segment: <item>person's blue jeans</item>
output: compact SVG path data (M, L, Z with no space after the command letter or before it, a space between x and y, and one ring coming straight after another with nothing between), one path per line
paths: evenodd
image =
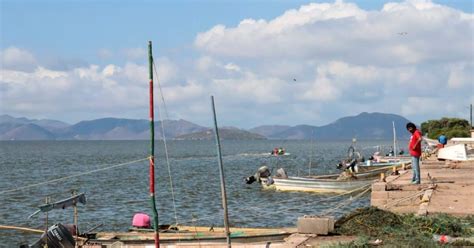
M412 156L412 169L413 171L412 182L420 183L421 181L420 166L419 161L420 163L420 157Z

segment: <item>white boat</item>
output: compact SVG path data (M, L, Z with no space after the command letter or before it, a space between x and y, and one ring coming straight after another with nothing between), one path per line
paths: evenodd
M318 179L307 177L295 177L279 178L262 178L261 182L262 186L266 189L274 189L278 191L299 191L303 192L324 193L343 193L356 190L361 189L371 184L374 180L354 180L342 181L335 179Z
M376 162L372 160L368 160L363 163L359 163L358 166L361 167L387 167L395 166L400 167L398 166L406 165L411 163L411 158L409 157L403 156L405 157L395 157L389 158L391 157L385 157L379 160L379 162Z
M369 185L373 182L373 177L388 170L390 167L378 168L374 170L370 170L353 175L347 176L342 176L339 174L302 177L298 177L288 176L282 168L278 169L275 176L271 176L270 171L267 166L261 166L254 176L251 176L246 179L247 183L250 184L256 181L260 183L264 189L271 189L279 191L295 191L319 193L341 193L361 189Z
M468 152L466 144L458 144L456 145L449 146L439 149L438 152L438 156L437 154L438 159L444 159L456 161L461 161L474 160L474 150L472 149Z

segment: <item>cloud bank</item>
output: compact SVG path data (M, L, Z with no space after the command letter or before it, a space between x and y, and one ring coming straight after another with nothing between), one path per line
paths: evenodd
M340 117L365 112L387 112L400 114L417 122L444 116L468 117L468 107L474 100L474 15L422 0L385 4L381 10L366 11L353 4L340 1L320 4L313 3L290 10L271 20L244 19L235 27L227 27L219 24L197 35L193 44L199 57L182 59L178 62L168 57L155 58L158 74L168 109L170 118L182 118L206 125L211 123L209 95L215 95L219 117L223 124L247 127L263 124L308 124L321 125ZM33 52L16 47L8 47L1 52L2 63L0 85L2 112L31 116L48 113L47 117L87 119L109 116L146 118L148 70L146 65L134 62L138 57L146 56L145 49L131 48L124 52L130 61L120 64L78 66L67 70L58 71L38 63ZM111 58L111 52L104 47L96 51L102 59Z

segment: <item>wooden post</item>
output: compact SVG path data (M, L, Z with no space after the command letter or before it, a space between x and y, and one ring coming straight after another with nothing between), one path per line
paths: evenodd
M155 248L160 247L159 234L159 223L158 214L156 206L155 193L155 172L154 143L155 139L154 134L154 109L153 74L153 64L152 43L153 42L149 41L148 46L149 73L149 104L150 138L150 148L149 171L149 191L152 211L153 213L153 224L154 232Z
M49 226L48 223L48 212L46 212L45 221L45 233L47 233L48 227ZM50 198L48 195L45 199L45 203L48 204L50 203ZM48 246L46 243L45 247L48 248Z
M76 200L77 199L73 200L74 219L75 233L75 247L78 247L78 242L77 244L78 238L78 217L77 204ZM76 190L72 190L72 196L76 195Z

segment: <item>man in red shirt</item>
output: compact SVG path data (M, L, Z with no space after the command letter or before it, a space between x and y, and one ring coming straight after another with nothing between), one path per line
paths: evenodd
M420 131L416 128L416 125L410 122L411 123L407 123L406 127L407 129L412 135L409 142L408 146L410 155L412 156L412 169L413 171L412 184L420 184L421 181L420 166L421 147L422 135Z

